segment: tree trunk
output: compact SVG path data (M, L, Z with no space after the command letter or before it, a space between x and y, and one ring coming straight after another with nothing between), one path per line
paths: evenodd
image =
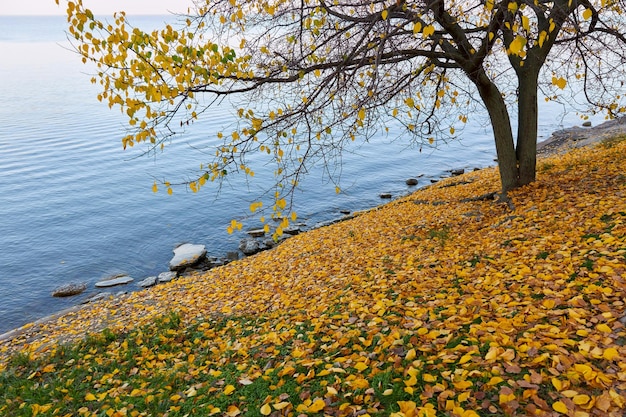
M518 105L518 126L516 155L519 165L519 185L526 185L536 180L536 156L537 146L538 112L537 96L538 84L538 74L534 71L527 71L518 75L519 82Z
M509 114L506 105L498 88L483 72L474 81L477 87L482 100L489 114L494 136L503 195L519 185L519 171Z

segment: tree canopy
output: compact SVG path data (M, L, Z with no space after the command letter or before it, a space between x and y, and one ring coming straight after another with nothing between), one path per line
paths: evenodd
M275 191L272 196L273 216L288 219L288 198L312 164L329 164L347 143L366 140L392 127L413 142L427 144L456 134L470 116L476 103L484 106L492 123L503 193L535 180L538 100L539 92L550 100L565 100L587 112L605 112L608 118L624 111L626 44L623 0L470 0L310 0L196 1L196 6L175 23L149 33L132 26L123 12L116 13L111 21L99 19L78 0L67 2L69 35L84 61L95 61L99 70L92 80L103 87L98 98L128 115L130 131L122 140L125 147L144 142L161 149L169 138L184 132L189 125L207 115L210 108L226 98L237 104L238 128L216 134L214 159L203 162L198 177L187 184L194 192L210 181L219 181L232 171L254 176L249 156L261 153L275 165ZM264 206L260 199L249 208L254 211Z

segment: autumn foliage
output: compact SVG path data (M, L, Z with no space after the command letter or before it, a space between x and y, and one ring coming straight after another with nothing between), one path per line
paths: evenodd
M311 415L463 416L520 415L547 416L622 416L626 408L626 329L624 325L626 290L626 178L622 162L626 154L626 141L616 141L539 161L539 180L510 194L514 208L496 201L475 198L498 190L497 170L487 169L452 178L340 223L294 237L274 249L192 277L90 306L45 324L29 327L21 336L0 345L0 414L15 416L54 415L62 416ZM93 332L86 340L80 341L88 328Z
M185 184L193 193L214 181L220 182L236 173L250 178L266 168L274 175L263 184L264 191L253 204L263 203L275 218L288 219L291 213L289 203L294 191L314 166L323 167L331 181L339 182L334 168L341 164L341 153L353 142L362 143L387 137L398 138L417 148L428 148L437 140L457 137L468 119L482 114L491 123L503 192L535 181L538 99L561 101L585 115L601 112L612 118L626 111L623 89L626 36L624 32L623 0L573 0L371 1L199 0L189 12L154 30L141 30L122 11L109 18L95 17L81 0L56 2L67 7L68 36L76 52L95 69L92 81L102 89L97 99L128 116L128 134L121 139L124 147L142 145L154 152L185 135L211 116L212 106L232 106L234 122L219 132L205 132L211 139L207 158L199 163L200 170L189 179L157 179L152 189L174 190L171 181Z

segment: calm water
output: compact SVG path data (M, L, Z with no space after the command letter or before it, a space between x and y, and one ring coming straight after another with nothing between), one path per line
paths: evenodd
M197 195L177 189L173 196L150 192L153 179L183 180L206 160L199 149L231 120L229 107L215 108L209 122L194 127L187 136L178 139L158 157L141 156L141 149L121 150L125 119L94 98L98 89L90 84L89 68L81 64L78 57L66 49L64 17L0 17L0 249L0 333L80 302L81 298L55 299L50 292L65 282L87 282L90 288L88 295L94 295L94 282L114 273L127 273L139 280L166 270L174 246L182 242L203 243L211 255L220 256L236 248L242 235L229 235L224 231L231 218L243 219L245 228L256 226L252 219L247 220L249 204L258 194L263 184L235 183L222 189L218 197L209 186ZM398 195L408 191L404 179L423 174L422 185L442 175L449 169L492 165L495 153L490 132L477 120L464 130L462 140L435 151L419 152L401 143L381 139L357 149L344 160L341 195L335 194L333 185L313 174L304 183L305 192L297 193L296 210L308 226L340 216L339 210L356 210L380 204L379 192L391 192ZM546 137L560 126L577 123L576 117L558 118L558 109L543 110L540 135ZM167 17L141 17L134 20L145 28L158 27ZM134 290L136 285L131 284L123 289Z

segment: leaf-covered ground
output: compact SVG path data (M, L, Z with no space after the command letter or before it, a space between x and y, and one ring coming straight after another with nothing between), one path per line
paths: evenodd
M489 169L450 179L347 221L299 235L272 250L193 277L88 307L28 330L19 337L0 345L0 415L114 416L297 415L488 416L514 415L623 416L626 411L626 328L621 322L626 314L626 141L617 141L538 161L538 182L510 194L513 206L478 197L499 189L496 170ZM84 340L65 344L58 343L104 327Z

